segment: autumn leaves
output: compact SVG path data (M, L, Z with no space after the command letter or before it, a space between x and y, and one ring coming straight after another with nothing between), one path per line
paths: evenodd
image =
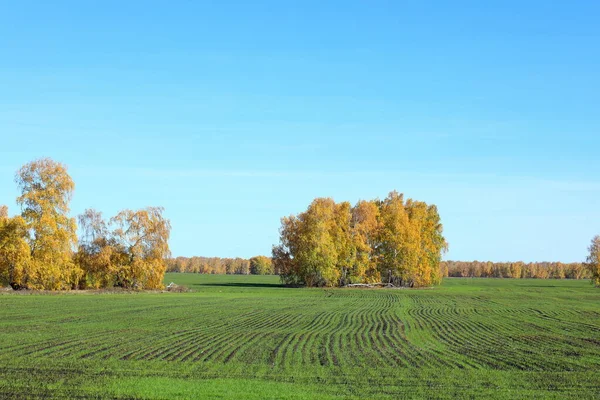
M69 203L75 186L64 165L49 159L40 159L23 166L17 173L17 181L21 194L17 200L22 209L21 216L9 218L5 207L0 209L0 282L18 288L57 290L63 289L119 287L145 289L161 288L169 252L170 222L163 217L163 208L149 207L138 211L124 210L109 220L104 220L100 212L88 209L78 218L82 234L78 241L75 218L69 217ZM272 265L268 258L255 259L250 268L256 274L279 272L283 281L288 284L315 286L340 286L350 283L384 282L397 286L418 287L436 284L441 281L440 266L441 255L447 246L436 207L419 201L405 200L402 195L392 191L384 200L360 201L353 208L348 202L336 203L330 198L316 198L305 212L282 219L280 245L274 246Z
M86 234L80 241L76 259L83 272L87 286L96 288L113 287L153 289L162 288L164 275L166 268L166 259L170 254L168 242L171 228L169 221L162 217L163 209L159 207L148 207L137 211L123 210L107 222L103 220L101 213L94 210L88 209L79 218L80 226Z
M596 286L600 287L600 235L596 235L592 240L590 245L588 249L589 253L586 261L586 265L589 269L591 273L592 277L592 281Z
M8 283L15 289L23 288L56 290L76 287L79 281L79 268L72 259L72 254L77 242L75 219L68 217L69 203L75 186L64 165L48 159L40 159L24 165L17 173L16 182L21 193L17 200L22 210L21 216L10 218L6 215L0 219L0 235L2 243L0 250L0 274L4 283Z
M417 287L438 284L441 280L439 265L442 253L447 247L437 208L420 201L404 200L403 195L393 191L383 200L361 201L353 207L347 202L335 203L331 198L319 198L314 200L305 212L281 219L280 244L273 247L273 261L275 269L280 271L282 281L288 284L314 286L342 286L349 283L384 282L399 286Z
M137 211L123 210L107 224L98 212L89 209L79 218L84 234L78 246L75 219L68 216L70 200L75 186L64 165L47 158L28 163L17 172L16 180L21 193L17 200L22 209L21 216L9 217L6 207L0 207L0 284L9 284L15 289L23 288L53 290L84 288L102 288L118 286L129 288L161 288L165 269L165 258L169 253L168 241L170 233L170 224L162 215L163 209L152 207Z

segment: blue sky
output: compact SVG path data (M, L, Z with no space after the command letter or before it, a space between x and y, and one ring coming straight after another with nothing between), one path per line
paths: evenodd
M110 216L122 209L161 204L173 224L171 247L174 255L239 256L267 255L278 238L279 217L302 211L314 197L325 196L339 201L383 197L393 189L438 206L451 249L445 258L467 260L582 261L592 235L600 233L600 51L599 2L498 1L407 2L395 1L284 1L262 2L140 1L64 2L0 1L0 200L16 214L14 173L22 164L45 155L66 164L77 186L72 205L73 216L91 206Z

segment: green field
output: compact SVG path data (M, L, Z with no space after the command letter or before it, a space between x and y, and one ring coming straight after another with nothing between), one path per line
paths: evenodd
M193 293L122 293L0 294L0 398L242 398L246 399L363 398L600 398L600 292L587 281L554 280L446 279L440 288L419 290L369 289L297 289L280 287L278 277L168 274L164 281L187 285Z

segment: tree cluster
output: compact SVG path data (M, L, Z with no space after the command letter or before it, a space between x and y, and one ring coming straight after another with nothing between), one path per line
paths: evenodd
M78 244L76 220L69 216L69 205L75 186L64 165L47 158L28 163L17 172L16 181L21 193L17 200L22 210L21 216L9 217L7 206L0 206L0 284L7 284L16 289L37 289L52 290L100 288L119 286L127 288L161 288L165 269L165 259L169 254L170 222L163 217L163 208L151 207L136 211L124 210L107 222L103 221L101 213L88 209L79 219L83 234Z
M316 198L303 213L281 218L280 243L273 247L272 255L274 268L280 271L281 280L287 284L313 286L341 286L352 283L363 283L386 282L396 286L419 287L441 283L440 263L442 254L447 248L439 215L436 206L409 199L405 201L403 195L393 191L384 200L360 201L353 207L347 202L337 203L329 198Z
M154 289L162 288L164 275L166 268L166 259L170 254L168 242L171 227L169 221L162 217L163 209L159 207L150 207L136 211L123 210L107 222L102 218L101 213L91 209L86 210L79 218L80 227L83 233L75 258L76 262L82 268L84 287L102 288L113 287Z
M171 258L167 260L167 272L182 272L208 274L240 274L245 275L249 274L260 275L267 275L275 273L271 259L265 256L257 256L250 259L235 258L201 257L195 256L190 258L184 257Z
M600 235L596 235L592 240L590 245L588 249L589 253L585 264L588 269L591 276L592 281L596 286L600 287Z
M542 262L533 263L515 262L486 262L474 261L470 262L456 261L442 261L441 266L443 276L456 277L508 278L565 279L590 279L590 271L584 264L580 263Z

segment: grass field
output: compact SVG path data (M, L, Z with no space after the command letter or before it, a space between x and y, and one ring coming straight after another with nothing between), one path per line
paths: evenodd
M0 398L242 398L246 399L363 398L600 398L600 289L594 289L588 281L540 280L446 279L440 288L419 290L367 289L296 289L280 287L277 277L168 274L164 281L187 285L192 293L74 294L0 294Z

